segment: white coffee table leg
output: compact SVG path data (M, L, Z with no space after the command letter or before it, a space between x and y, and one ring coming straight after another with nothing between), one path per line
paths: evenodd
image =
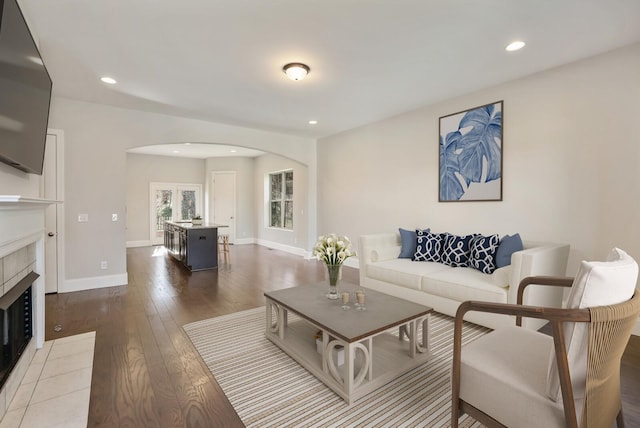
M408 332L406 326L407 325L400 326L404 333L409 339L409 356L414 359L417 353L428 353L430 348L429 343L430 336L429 335L429 322L430 314L427 314L425 317L416 319L408 323ZM418 339L418 327L421 322L422 326L421 343Z

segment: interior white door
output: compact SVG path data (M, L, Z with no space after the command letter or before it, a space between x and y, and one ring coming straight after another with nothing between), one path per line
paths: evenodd
M45 217L45 293L56 293L58 289L58 227L57 204L51 204L46 208ZM48 134L46 138L45 152L43 170L43 198L53 200L59 200L57 177L58 168L57 161L57 135Z
M228 228L219 229L219 233L225 233L229 235L229 242L234 244L236 237L236 171L214 171L212 174L213 186L212 184L213 194L213 223L228 226Z

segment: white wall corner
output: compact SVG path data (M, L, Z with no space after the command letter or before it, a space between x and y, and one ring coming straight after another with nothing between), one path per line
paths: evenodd
M127 241L126 244L126 248L132 248L141 247L152 246L152 244L150 240L138 240L136 241Z
M126 272L121 274L82 278L66 280L63 285L58 291L60 293L72 292L93 289L124 285L128 285L128 275Z

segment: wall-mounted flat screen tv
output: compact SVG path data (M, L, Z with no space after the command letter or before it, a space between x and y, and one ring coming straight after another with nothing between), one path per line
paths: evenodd
M15 0L0 0L0 161L29 173L42 174L52 83L20 8Z

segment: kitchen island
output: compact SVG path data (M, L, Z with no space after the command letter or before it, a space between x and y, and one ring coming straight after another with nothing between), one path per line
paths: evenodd
M218 267L218 228L228 226L208 223L200 224L194 224L190 222L176 222L166 221L164 227L164 244L169 254L182 263L185 267L191 271L214 269Z

